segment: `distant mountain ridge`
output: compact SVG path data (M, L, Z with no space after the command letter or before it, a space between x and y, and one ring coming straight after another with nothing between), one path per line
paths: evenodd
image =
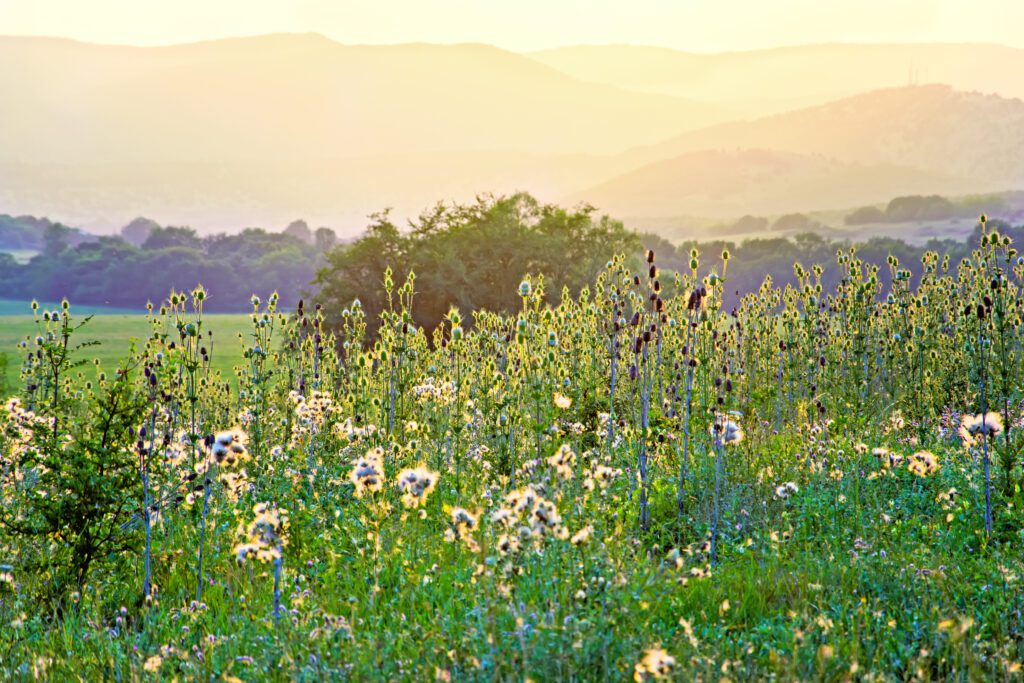
M946 83L955 89L993 93L1009 98L1024 97L1024 49L988 44L838 44L834 43L708 54L654 47L623 45L588 45L563 47L527 53L536 60L582 80L610 85L639 92L678 95L723 104L753 117L809 106L873 90L925 83Z
M61 41L0 38L0 92L19 94L0 110L0 161L67 163L120 162L287 161L350 158L373 154L482 149L553 154L582 151L611 152L726 119L726 113L715 106L662 95L627 95L616 87L582 82L527 57L484 45L441 45L349 46L314 35L275 35L155 48L116 47Z
M1024 183L1024 100L954 90L944 84L877 90L821 105L749 121L734 122L685 133L657 144L634 149L621 156L625 162L637 164L702 149L762 148L803 154L822 154L846 161L903 165L1010 186Z
M317 34L282 34L150 48L92 45L64 39L0 37L0 92L9 93L0 114L0 211L48 216L99 232L113 232L139 214L209 232L285 224L297 215L350 236L364 228L368 214L391 206L400 219L440 200L466 201L478 193L528 191L544 201L588 201L603 210L669 220L682 215L721 216L723 211L786 211L875 202L903 193L950 194L1015 189L1024 183L1024 103L1009 94L1023 94L1024 51L996 46L809 46L717 55L695 55L657 48L623 46L567 48L524 55L484 45L343 45ZM901 85L936 75L947 76L954 85Z
M732 216L745 211L775 213L796 210L838 209L876 201L887 194L954 194L1015 189L1024 186L1024 101L956 91L940 84L874 91L822 105L748 121L733 122L683 134L657 144L636 148L617 157L618 164L630 170L568 196L573 200L584 200L628 218L679 215Z
M585 201L642 226L646 220L666 216L704 216L718 218L736 217L745 213L773 215L794 211L813 211L843 209L877 201L879 197L928 193L956 194L983 189L985 184L972 184L965 179L892 164L864 164L845 162L819 155L804 155L765 149L707 150L688 152L670 159L653 162L568 197L568 201Z

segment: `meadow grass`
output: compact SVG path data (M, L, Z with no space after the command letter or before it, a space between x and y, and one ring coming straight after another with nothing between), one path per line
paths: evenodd
M235 387L211 380L207 333L219 318L202 313L205 290L172 296L154 335L123 359L124 372L85 381L74 376L62 342L74 324L62 314L44 323L27 389L0 410L0 667L12 678L148 680L636 680L1019 680L1024 672L1024 517L1020 324L1024 263L999 234L986 232L981 245L954 274L936 253L925 257L920 284L911 289L907 268L890 258L894 289L884 294L873 268L846 250L836 260L849 276L833 294L820 291L820 268L795 266L800 288L764 287L731 312L722 308L729 253L702 269L695 251L689 273L661 274L651 253L640 267L615 257L587 291L551 302L539 277L522 280L515 314L476 311L471 325L453 308L434 332L412 324L413 277L397 287L388 272L377 337L367 337L367 313L354 301L329 329L322 308L285 313L254 298ZM661 280L678 279L677 295L666 295Z
M99 342L83 350L80 356L86 360L99 359L100 365L108 371L116 369L118 362L127 357L131 345L144 342L151 332L151 327L144 313L111 312L105 307L72 306L72 312L76 319L93 316L76 336L77 342ZM24 352L18 345L27 338L34 339L39 332L34 315L22 313L29 309L28 302L0 301L0 353L7 354L6 382L7 392L13 392L18 385ZM214 332L212 359L212 369L221 373L223 377L235 383L233 368L242 360L243 344L238 337L238 333L249 333L251 329L250 317L246 314L211 314L206 316L208 328ZM95 368L91 363L81 369L86 376L94 378ZM59 304L49 306L51 310L59 308Z

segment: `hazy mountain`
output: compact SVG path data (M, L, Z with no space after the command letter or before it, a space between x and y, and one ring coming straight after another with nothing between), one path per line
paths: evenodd
M813 100L884 84L884 76L914 55L931 54L927 75L1006 92L1024 88L1014 65L1021 51L983 46L826 46L718 55L696 55L644 48L573 48L526 56L483 45L344 46L317 35L274 35L154 48L101 46L60 39L0 37L0 212L37 214L111 233L138 215L150 216L164 225L190 225L204 232L283 225L299 217L350 236L365 227L367 214L392 206L400 219L442 199L468 200L478 193L528 191L543 200L578 199L633 216L675 215L685 207L714 216L881 201L902 192L953 192L1008 189L1024 183L1024 102L933 86L886 89L757 119L737 120L731 107ZM693 151L768 149L789 155L705 154L706 170L694 165Z
M0 113L0 161L67 163L317 160L419 152L493 150L555 154L584 151L613 152L724 119L720 108L670 96L629 94L612 86L582 82L524 56L483 45L433 45L353 46L339 44L317 35L275 35L168 47L145 48L102 46L55 39L0 38L0 90L6 94Z
M298 215L351 232L365 225L365 214L389 206L411 211L441 199L471 198L476 192L528 189L553 197L596 180L581 153L611 153L724 119L722 109L669 96L633 94L608 85L584 83L524 56L483 45L347 46L316 35L276 35L165 47L145 48L94 45L61 39L0 37L0 92L6 93L0 116L0 210L42 213L110 232L139 214L158 217L162 223L188 223L200 229L236 229L244 225L277 225Z
M265 163L243 162L152 162L93 164L34 164L0 163L0 205L20 212L61 216L61 220L100 232L115 232L137 215L155 216L163 225L190 225L202 231L233 231L246 226L281 226L301 215L312 224L332 226L343 235L355 235L366 226L369 213L392 207L399 218L413 215L441 200L469 201L478 193L508 194L521 188L551 202L565 194L604 180L624 170L616 158L584 155L553 156L492 152L459 153L442 152L380 155L346 159Z
M999 94L1005 97L1024 97L1024 50L988 44L875 44L871 45L825 44L714 54L697 54L662 48L624 45L563 47L529 54L540 62L585 81L611 85L639 92L684 96L728 106L751 115L763 115L821 103L870 90L924 83L943 83L960 90L975 90Z
M969 179L975 184L987 184L993 189L1007 189L1024 183L1024 101L958 91L942 84L880 90L805 109L749 121L734 122L684 134L657 144L636 149L620 156L621 163L638 165L698 150L757 148L805 154L820 154L850 162L899 165Z
M648 164L584 191L570 195L569 201L587 201L614 215L630 219L639 227L664 224L656 219L673 216L735 217L746 213L774 215L794 211L813 211L845 208L878 201L902 194L938 193L957 194L983 187L967 179L888 164L866 165L840 161L824 157L765 150L699 151Z

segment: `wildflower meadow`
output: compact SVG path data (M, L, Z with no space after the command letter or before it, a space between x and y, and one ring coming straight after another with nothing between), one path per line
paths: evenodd
M70 303L34 308L35 328L10 356L21 365L16 390L0 411L0 672L16 680L384 680L388 681L707 680L1018 680L1024 663L1024 470L1022 466L1024 257L982 216L979 241L961 262L929 250L919 262L873 265L844 247L830 264L794 264L797 284L779 288L767 277L759 289L730 299L730 253L692 253L688 269L662 271L654 252L615 255L581 290L551 291L542 272L522 273L513 313L453 308L430 330L415 322L417 274L378 282L381 314L370 317L359 300L335 308L308 298L285 310L278 295L252 298L250 324L237 339L213 338L204 306L215 291L174 292L146 312L147 330L118 361L94 361L88 319ZM228 375L216 359L229 348L240 361ZM825 269L841 275L835 288L821 286Z

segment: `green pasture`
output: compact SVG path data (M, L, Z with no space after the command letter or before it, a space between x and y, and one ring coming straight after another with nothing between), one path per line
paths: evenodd
M72 317L77 320L92 316L74 338L79 342L99 342L80 351L81 357L86 360L99 359L103 368L114 369L120 360L126 356L133 342L139 343L151 333L151 327L144 313L102 312L101 308L71 306ZM0 389L9 394L17 385L23 352L18 346L23 339L36 337L37 324L26 302L1 301L0 306L0 353L6 354L6 371ZM232 369L242 361L242 345L237 335L248 333L252 327L249 314L204 314L204 329L213 331L212 356L212 367L233 381ZM16 307L29 311L29 314L11 314ZM82 370L88 374L95 367L91 363Z

